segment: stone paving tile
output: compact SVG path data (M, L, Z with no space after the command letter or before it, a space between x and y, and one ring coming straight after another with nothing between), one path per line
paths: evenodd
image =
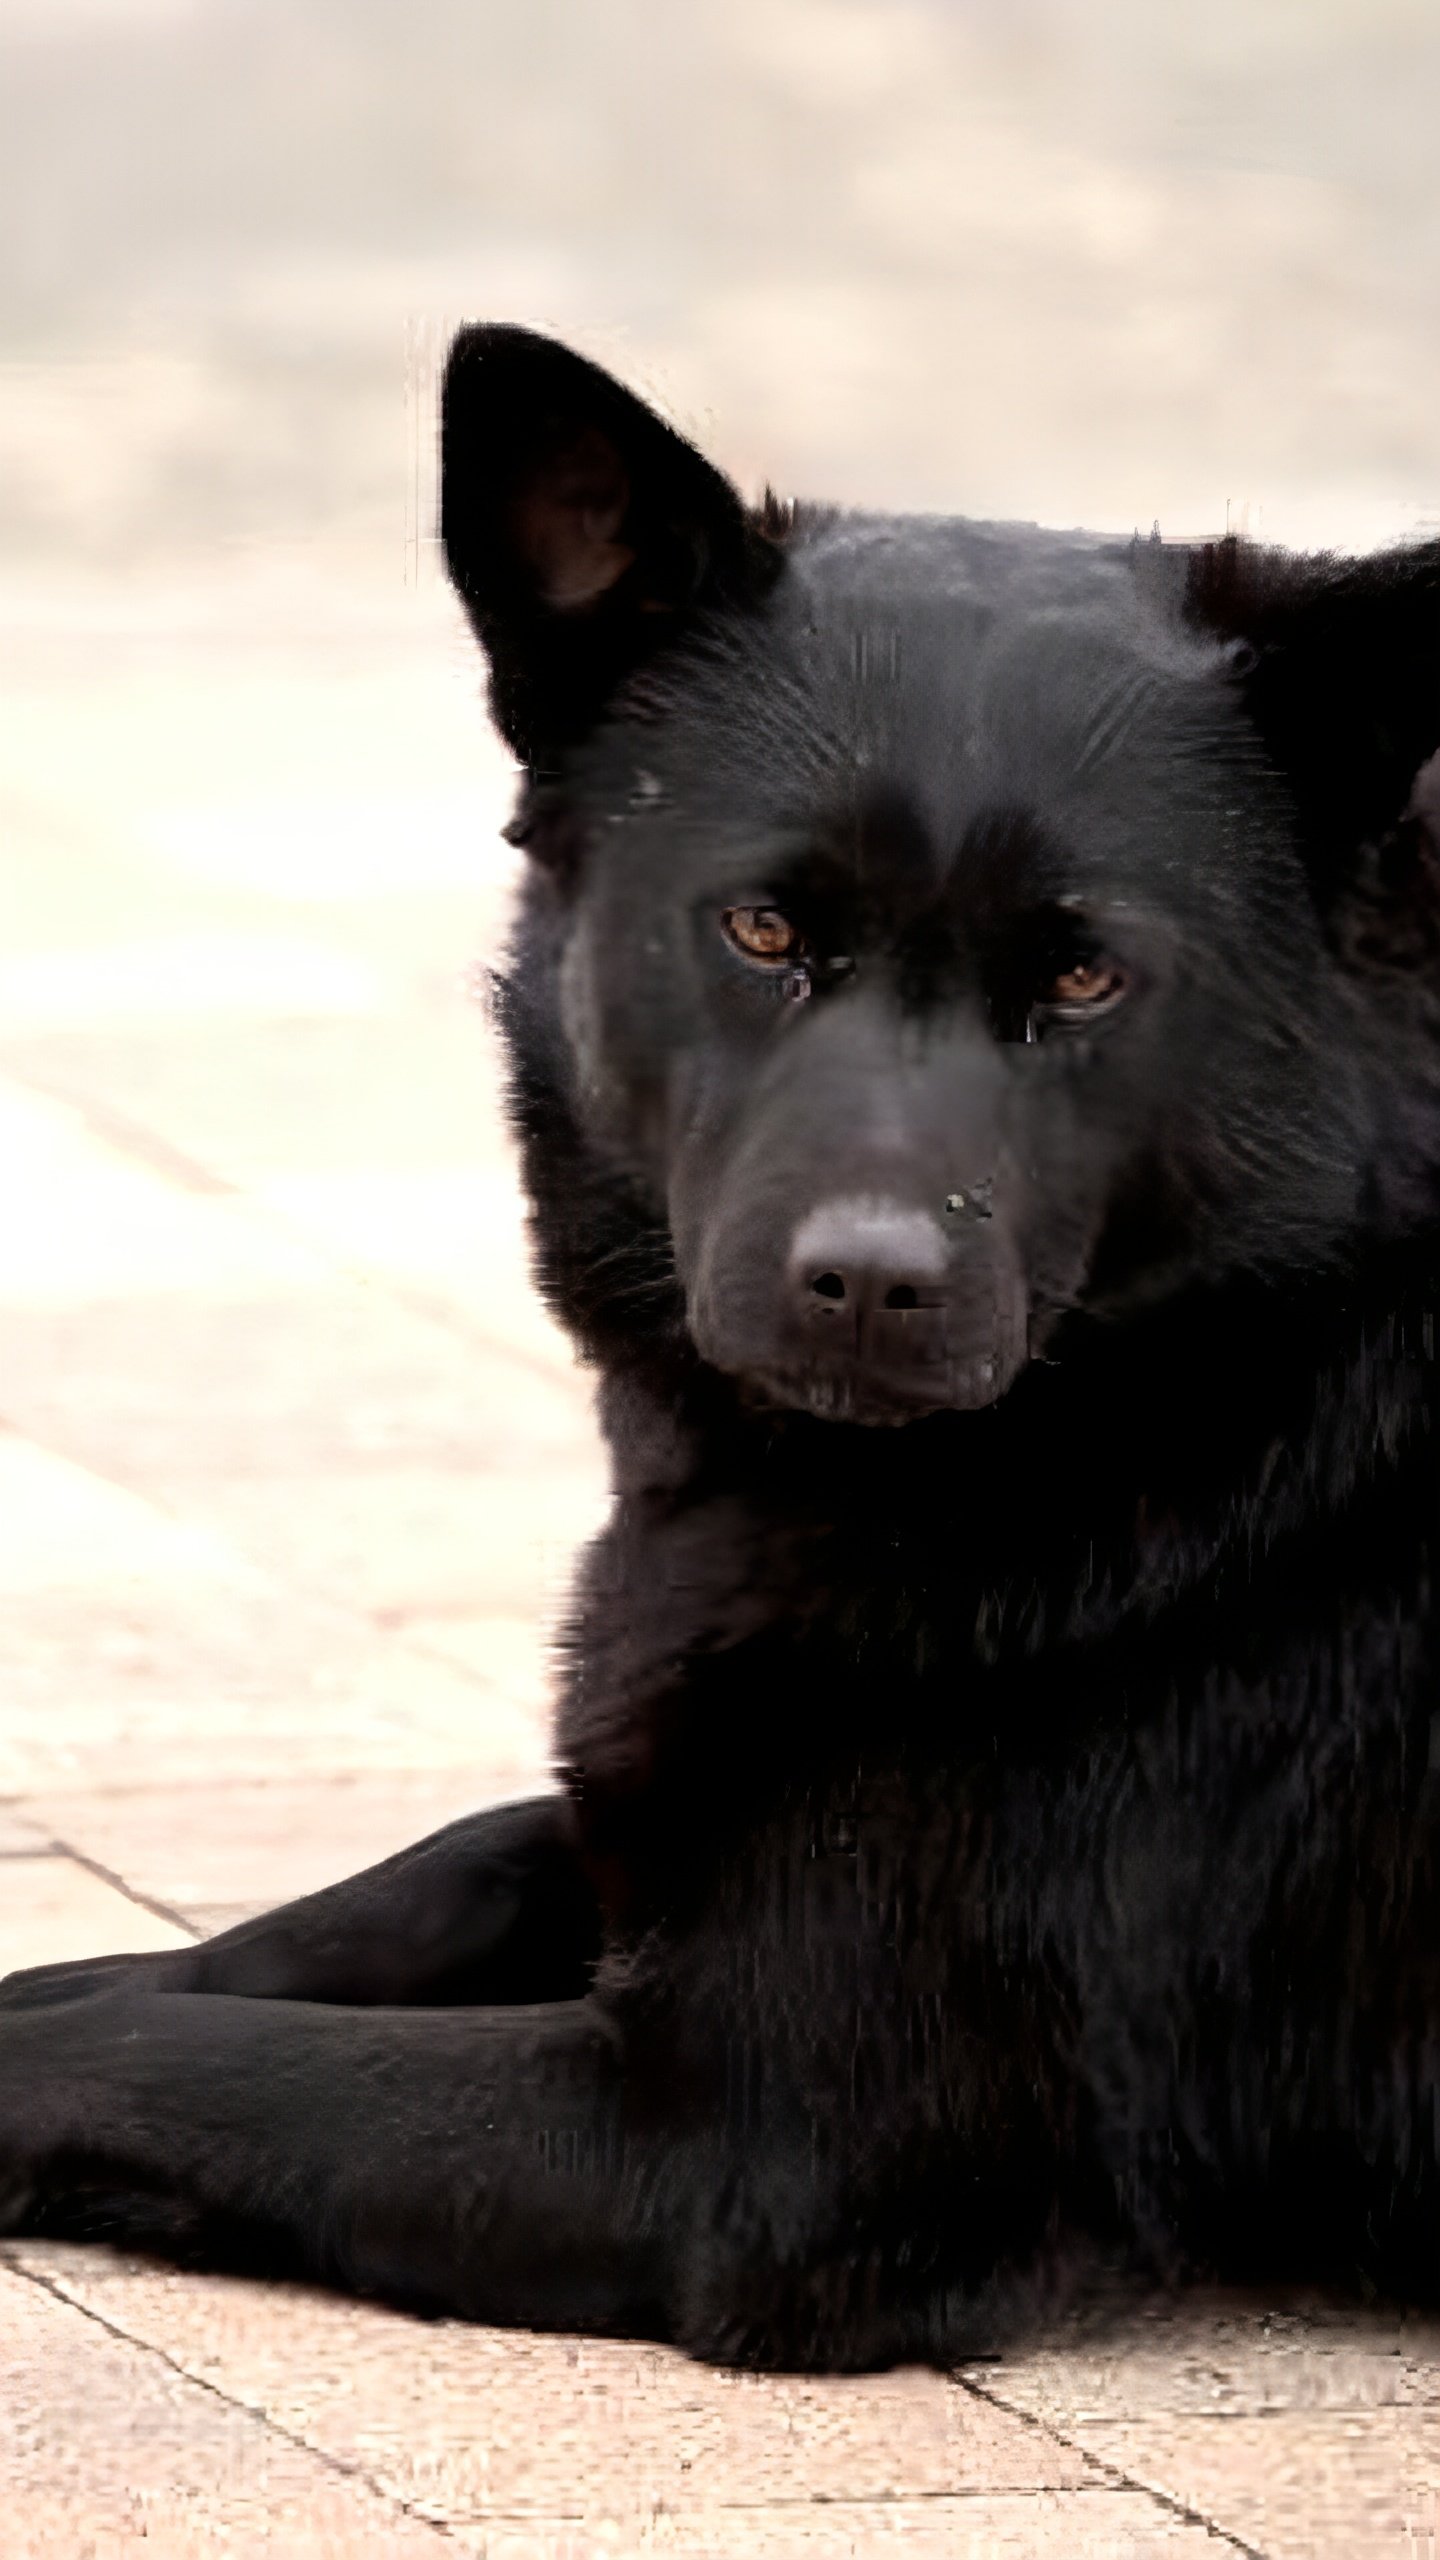
M494 1680L507 1698L531 1710L538 1728L549 1731L555 1683L548 1630L534 1618L488 1617L450 1610L442 1615L408 1614L396 1617L398 1629L409 1644L473 1674L477 1680Z
M528 1242L508 1141L488 1131L491 1146L476 1144L474 1164L418 1171L371 1166L355 1174L312 1173L258 1182L252 1189L257 1208L279 1231L303 1239L347 1267L360 1269L401 1293L419 1288L444 1295L486 1338L568 1378L576 1373L575 1355L532 1285ZM502 1161L486 1166L484 1157L503 1148Z
M298 1023L357 1026L360 1054L388 1027L397 1050L411 1040L423 1059L429 1026L452 1024L461 1088L492 1073L475 970L501 945L509 897L488 857L483 810L473 809L476 840L472 870L439 897L345 901L210 883L144 844L144 821L131 833L54 801L10 827L0 858L9 930L0 961L0 1064L43 1089L145 1118L146 1049L173 1037L182 1085L187 1061L196 1069L193 1100L178 1091L164 1107L175 1144L201 1148L210 1130L220 1141L259 1124L243 1102L253 1035ZM30 894L46 862L86 881L87 901L60 914ZM228 1109L219 1100L223 1081L205 1073L227 1048L236 1091ZM277 1099L276 1083L255 1061L256 1102ZM10 775L0 768L13 820L16 796ZM403 1092L407 1068L399 1056L394 1079ZM66 1070L67 1049L85 1076ZM364 1121L356 1115L350 1149Z
M477 1460L472 1466L345 1468L286 1475L156 1476L150 1489L191 1521L203 1523L293 1582L359 1606L368 1613L541 1615L565 1593L579 1548L606 1516L604 1480L597 1451L592 1462L525 1470Z
M139 1486L226 1475L284 1479L353 1467L470 1468L594 1467L594 1430L584 1393L572 1380L497 1344L446 1299L419 1312L360 1280L338 1275L328 1287L249 1300L244 1295L110 1296L85 1305L17 1306L6 1314L5 1420L37 1441L117 1479Z
M1194 2510L1271 2560L1432 2560L1440 2543L1440 2410L1412 2406L1351 2413L1332 2410L1272 2410L1263 2416L1169 2417L1154 2413L1136 2421L1089 2422L1074 2431L1074 2442L1135 2480Z
M317 1253L331 1270L363 1271L394 1286L448 1295L473 1328L566 1375L574 1354L531 1287L524 1215L500 1104L494 1043L471 1003L458 1024L409 1010L402 1018L276 1021L262 1044L207 1025L88 1039L76 1034L38 1044L0 1040L0 1156L12 1159L47 1136L46 1196L63 1208L59 1180L69 1172L69 1209L9 1238L0 1254L0 1283L8 1296L72 1303L141 1279L169 1294L204 1274L230 1244L232 1279L313 1278ZM76 1229L85 1226L88 1252L74 1252ZM410 1073L415 1049L429 1072Z
M717 2372L670 2352L625 2344L428 2323L295 2290L284 2295L239 2282L179 2276L88 2251L20 2246L17 2257L128 2336L162 2349L176 2365L275 2419L286 2432L363 2471L410 2506L455 2520L527 2514L581 2517L673 2507L782 2502L812 2497L861 2501L1109 2484L1049 2433L926 2371L815 2380Z
M185 1183L100 1141L72 1108L0 1080L0 1167L8 1197L43 1203L43 1214L8 1217L0 1229L0 1295L11 1321L24 1309L68 1307L139 1292L163 1302L205 1289L234 1300L326 1288L333 1276L324 1256L310 1241L256 1215L238 1199Z
M407 2516L360 2478L351 2478L206 2387L178 2374L162 2356L131 2344L21 2275L0 2267L0 2345L5 2379L0 2394L0 2537L6 2560L105 2560L132 2551L154 2560L220 2560L220 2555L284 2554L284 2560L348 2560L351 2555L417 2555L444 2547L435 2529Z
M0 1802L0 1858L15 1854L30 1855L48 1846L48 1833L43 1817L18 1803Z
M272 1777L279 1768L468 1766L477 1773L543 1762L546 1679L542 1631L532 1622L499 1620L494 1655L511 1687L486 1669L483 1644L465 1657L379 1626L359 1608L291 1589L225 1539L36 1444L0 1430L0 1496L8 1526L0 1557L6 1633L6 1708L0 1735L0 1788L8 1797L72 1784L91 1789L163 1770L166 1778Z
M177 1595L168 1607L141 1592L123 1605L80 1612L61 1595L8 1609L7 1640L18 1660L0 1735L0 1786L7 1795L124 1785L161 1770L168 1780L264 1781L279 1772L313 1775L332 1768L469 1768L483 1791L483 1772L545 1764L540 1631L528 1630L531 1665L523 1695L511 1697L447 1654L357 1625L318 1606L244 1601L237 1594ZM496 1642L518 1678L520 1645L508 1620ZM56 1693L67 1697L63 1719L53 1711Z
M929 2560L1147 2560L1216 2544L1203 2528L1138 2491L1061 2486L1081 2469L1073 2455L928 2374L820 2384L708 2373L654 2351L429 2327L273 2289L174 2277L89 2252L18 2245L0 2263L0 2342L7 2384L0 2400L0 2490L6 2559L100 2559L141 2546L159 2560L274 2550L301 2560L451 2546L490 2560L587 2560L666 2552L678 2560L905 2553Z
M1275 2409L1363 2412L1397 2406L1440 2404L1440 2320L1399 2309L1376 2309L1329 2298L1198 2293L1175 2300L1146 2302L1121 2326L1101 2337L1052 2343L973 2371L978 2382L998 2399L1066 2432L1088 2422L1167 2416L1261 2415Z
M865 2502L826 2498L790 2506L737 2504L638 2518L591 2519L582 2524L534 2529L499 2520L476 2531L460 2523L454 2534L483 2560L630 2560L782 2560L950 2560L1172 2560L1219 2560L1228 2549L1201 2522L1172 2517L1141 2492L1042 2492Z
M265 1577L231 1543L199 1523L181 1518L139 1493L0 1425L0 1504L6 1531L0 1546L0 1592L10 1607L61 1597L70 1607L112 1603L142 1588L161 1595L194 1587L203 1593L238 1592L251 1603L267 1588Z
M466 994L463 982L484 937L475 918L455 936L453 984L437 986L427 1002L419 988L406 1005L358 1018L289 1012L266 1024L264 1039L244 1039L236 1022L195 1016L82 1025L51 1032L0 1026L0 1073L37 1092L69 1099L84 1117L103 1103L108 1116L97 1124L113 1144L117 1126L156 1131L210 1173L247 1190L262 1182L324 1174L343 1178L387 1167L397 1173L462 1170L479 1177L492 1161L511 1173L511 1152L501 1127L499 1051L479 997ZM425 917L425 974L443 967L444 945ZM330 930L353 933L350 909L336 901L328 911ZM382 919L387 938L396 925L393 901Z
M1276 2560L1381 2560L1393 2552L1430 2560L1440 2546L1440 2322L1318 2299L1209 2296L1150 2306L1106 2339L1056 2344L983 2370L983 2386L1002 2406L1024 2411L1124 2474L1203 2514Z
M353 1771L251 1782L55 1794L26 1802L23 1821L96 1861L131 1886L209 1930L218 1906L229 1914L293 1899L365 1867L469 1812L551 1782L542 1768L516 1770L514 1785L499 1785L494 1774L465 1769Z
M139 1952L187 1943L189 1932L142 1906L68 1855L45 1853L0 1859L0 1976L26 1966L112 1952Z

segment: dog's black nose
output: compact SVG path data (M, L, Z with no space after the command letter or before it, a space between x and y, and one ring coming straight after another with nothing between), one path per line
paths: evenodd
M946 1242L936 1221L921 1211L881 1198L860 1195L828 1201L810 1213L796 1231L789 1258L788 1281L792 1315L814 1336L832 1336L834 1349L886 1361L922 1347L943 1328L947 1266Z

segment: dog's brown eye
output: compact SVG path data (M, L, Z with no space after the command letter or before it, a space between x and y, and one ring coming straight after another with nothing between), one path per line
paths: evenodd
M1063 1019L1108 1009L1124 993L1127 983L1126 973L1119 964L1103 956L1088 960L1077 960L1054 976L1044 990L1040 1003L1045 1010Z
M722 920L723 928L732 945L748 959L768 965L792 963L802 955L804 937L783 913L771 907L734 907L724 912Z

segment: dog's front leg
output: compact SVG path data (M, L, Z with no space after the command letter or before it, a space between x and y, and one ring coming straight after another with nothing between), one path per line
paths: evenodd
M293 2273L424 2310L522 2325L665 2335L687 2185L684 2131L671 2121L662 2168L653 2131L633 2124L619 2029L596 2000L471 2011L348 2009L205 1995L179 1998L124 1987L50 2009L37 2006L0 2018L0 2228L169 2245L234 2266Z
M117 1956L35 1968L0 1982L0 2011L88 1996L126 1980L138 1988L347 2003L487 2003L574 1998L584 1990L599 1947L599 1915L583 1867L572 1807L558 1794L490 1808L460 1821L351 1878L239 1925L197 1946L146 1956Z

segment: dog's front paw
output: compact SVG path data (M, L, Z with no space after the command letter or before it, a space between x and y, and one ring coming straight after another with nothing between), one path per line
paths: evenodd
M34 2177L19 2164L8 2164L0 2157L0 2239L20 2236L30 2227L38 2201L38 2187Z
M0 2011L0 2236L56 2230L52 2209L72 2193L92 2186L123 2108L120 2066L145 2003L131 1999L123 1988L80 1998L72 1989L58 2001L35 2000Z
M53 2031L46 2033L42 2015L38 2012L0 2015L0 2239L35 2229L45 2169L63 2127L55 2102L62 2074L53 2068Z
M0 1978L0 2012L58 2006L121 1988L176 1992L190 1988L195 1971L195 1948L182 1947L149 1953L112 1955L53 1963L20 1970Z

